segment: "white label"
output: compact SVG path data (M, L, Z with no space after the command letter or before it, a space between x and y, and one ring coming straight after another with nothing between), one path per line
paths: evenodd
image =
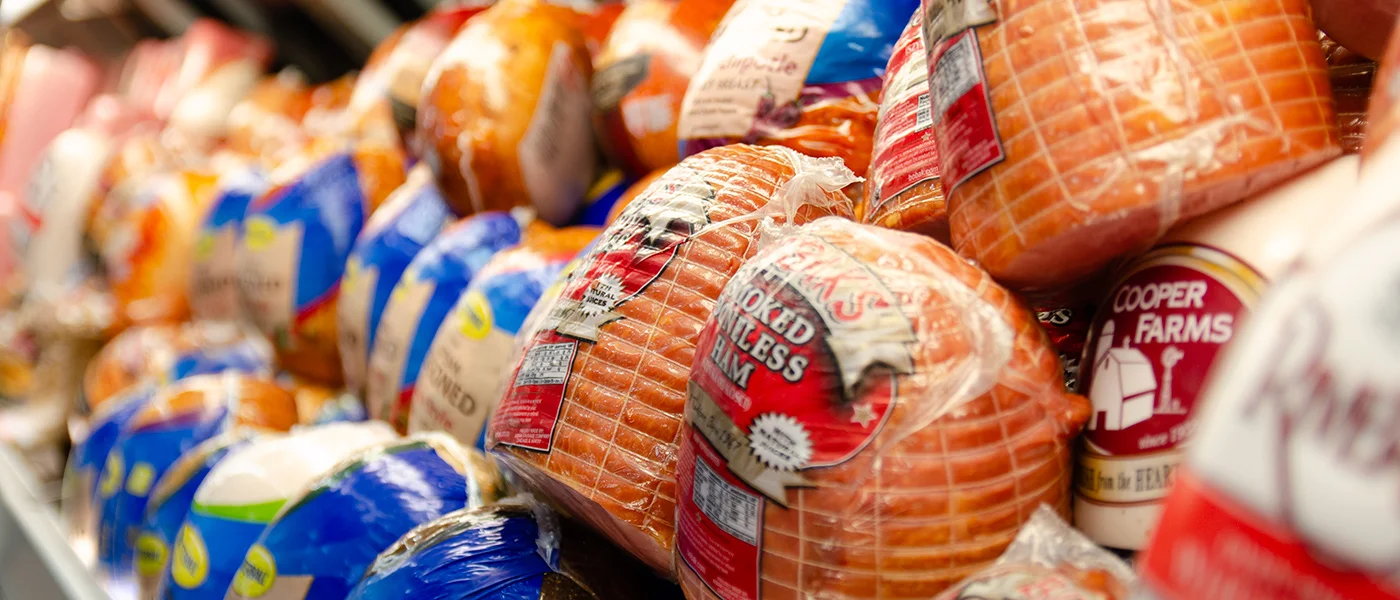
M595 160L591 114L592 102L586 79L575 65L574 54L568 45L561 42L554 45L543 87L530 124L518 147L521 174L533 205L545 221L562 226L571 218L591 182Z
M202 234L196 243L194 267L191 274L190 305L196 318L220 321L231 321L238 317L238 264L236 259L240 224L233 224Z
M802 2L787 0L741 0L731 8L721 29L713 38L700 69L692 79L683 102L678 130L682 139L741 137L749 133L757 119L777 107L791 102L798 97L827 33L846 5L846 0L809 0Z
M394 289L382 315L369 360L365 396L367 409L371 417L388 418L398 400L408 354L424 310L436 287L433 283L420 280L414 269L409 269Z
M245 223L244 248L239 261L239 286L244 312L250 320L280 348L286 348L291 340L290 330L293 320L295 297L296 268L300 261L302 225L298 223L281 227L264 217L252 216Z
M517 387L539 385L561 385L566 382L572 365L576 343L563 343L539 345L532 348L526 353L514 384Z
M378 281L378 265L364 266L357 257L348 260L337 303L337 320L340 352L347 389L360 394L364 390L368 357L368 325L374 294Z
M762 508L762 498L730 484L713 471L706 461L696 461L693 500L698 508L722 529L748 544L757 546L759 537L759 519Z
M505 332L490 326L489 306L479 294L471 292L464 296L440 329L424 361L411 404L408 431L446 431L467 446L475 444L500 393L515 339Z

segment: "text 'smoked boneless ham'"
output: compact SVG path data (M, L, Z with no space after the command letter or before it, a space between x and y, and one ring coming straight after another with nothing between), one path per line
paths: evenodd
M1085 398L1064 392L1058 357L1031 313L986 274L931 238L823 218L757 253L731 280L719 297L694 353L677 474L677 545L681 586L690 599L928 598L997 559L1042 503L1068 515L1072 441L1090 412Z
M1173 2L1118 0L1084 3L1067 0L950 3L944 0L924 0L934 125L954 247L1010 287L1041 290L1088 276L1115 258L1145 248L1174 224L1241 199L1340 152L1326 65L1306 1L1188 0Z
M813 159L788 149L736 145L706 151L680 163L633 201L604 233L547 310L541 330L527 341L523 355L512 371L489 429L487 443L508 465L553 502L663 572L670 571L676 500L674 475L686 384L699 332L723 286L753 251L755 239L769 230L769 222L800 223L831 214L850 217L850 203L839 191L856 179L836 159Z

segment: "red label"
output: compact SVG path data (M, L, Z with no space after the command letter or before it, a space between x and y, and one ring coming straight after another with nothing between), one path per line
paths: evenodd
M1400 589L1360 570L1330 569L1284 526L1252 516L1252 511L1213 491L1187 469L1178 476L1176 487L1168 500L1156 535L1138 563L1150 587L1167 600L1190 600L1208 598L1268 598L1276 600L1332 599L1400 599Z
M871 208L875 209L899 194L923 182L938 178L940 174L936 142L933 136L933 122L925 49L917 13L896 44L889 66L882 98L869 177L875 190Z
M784 511L790 488L810 486L802 471L845 462L871 442L892 411L896 376L913 371L908 346L916 337L894 294L860 262L818 238L794 235L745 265L726 287L697 344L678 471L681 556L711 589L727 600L757 598L758 574L747 567L756 563L762 547L762 511L770 500Z
M936 44L930 56L930 85L933 121L937 130L938 154L947 192L951 192L976 174L1004 160L1005 154L996 126L988 93L988 85L983 68L980 47L975 30L967 29Z
M596 343L602 326L622 318L616 309L644 291L665 271L685 243L709 223L708 212L716 193L695 171L678 165L667 172L647 193L627 206L573 273L546 318L540 332L526 349L513 383L502 399L491 429L497 443L548 452L579 343Z
M1087 338L1091 328L1094 311L1092 306L1084 306L1077 309L1069 308L1037 308L1035 312L1037 320L1049 338L1060 357L1064 373L1066 389L1073 392L1079 389L1078 379L1081 368L1080 364Z

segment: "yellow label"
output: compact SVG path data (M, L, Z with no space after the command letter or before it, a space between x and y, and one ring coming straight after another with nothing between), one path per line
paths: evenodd
M209 561L206 547L197 529L188 524L184 524L177 536L177 541L174 549L171 567L172 578L182 589L195 589L207 579Z
M260 251L268 248L276 236L277 223L268 217L262 216L251 216L246 220L244 241L247 248L254 251Z
M133 496L140 497L145 497L149 492L154 482L155 476L153 467L148 463L143 462L134 465L126 481L126 491Z
M137 539L135 546L136 557L135 562L138 574L148 577L157 576L168 560L168 548L164 541L152 533L142 533Z
M460 331L465 337L475 340L482 340L490 333L493 321L489 304L485 296L478 291L472 291L467 294L463 301L463 308L460 313L461 326Z
M120 452L114 450L109 455L106 462L99 487L100 494L104 499L114 497L120 489L125 477L123 460Z
M267 549L260 543L251 548L233 582L232 589L235 593L245 598L256 598L265 595L275 582L277 574L275 560Z

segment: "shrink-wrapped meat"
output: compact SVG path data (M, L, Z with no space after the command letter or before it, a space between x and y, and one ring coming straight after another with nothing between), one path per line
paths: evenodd
M1246 197L1340 152L1326 67L1306 0L1190 0L1162 3L1139 0L1109 0L1087 4L1066 0L956 3L924 0L934 128L954 247L1011 287L1044 289L1086 277L1120 256L1144 249L1173 225Z
M237 249L242 235L243 221L247 208L252 201L266 191L267 181L262 171L251 165L240 165L221 174L217 180L215 198L205 213L193 248L189 278L189 305L192 316L197 320L236 321L241 315L237 282Z
M682 161L625 208L575 270L561 293L546 309L540 330L527 340L524 354L512 371L488 433L488 444L520 475L557 504L664 572L670 569L676 498L674 472L686 380L699 331L723 285L753 251L755 238L769 232L768 217L789 225L832 214L850 217L849 201L839 192L855 178L835 159L813 159L788 149L736 145L708 151Z
M1072 440L1089 415L1088 401L1064 391L1058 358L1032 314L985 273L931 238L823 218L757 253L724 288L695 348L677 471L677 541L680 581L689 598L928 598L997 559L1042 502L1068 515Z

